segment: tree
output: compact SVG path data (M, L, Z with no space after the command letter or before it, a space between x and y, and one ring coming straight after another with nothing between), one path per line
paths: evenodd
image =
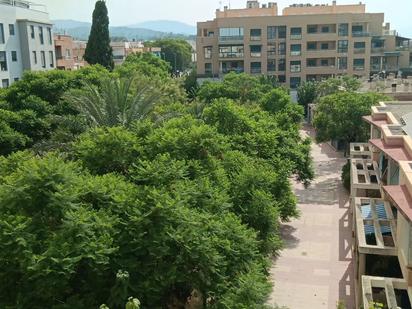
M169 38L165 39L160 39L148 44L149 45L155 47L160 47L161 51L164 56L164 60L168 62L173 71L174 72L178 71L183 72L191 66L192 60L192 47L186 40L182 39L174 39Z
M89 83L81 90L75 90L66 94L66 99L74 104L78 109L88 120L94 126L106 126L111 127L119 125L129 127L134 121L143 119L148 116L155 104L160 99L162 95L153 82L146 78L135 79L131 77L127 78L122 78L112 77L103 80L99 88Z
M323 97L329 95L340 92L348 91L349 92L354 92L358 90L361 86L361 82L357 78L349 76L344 76L340 78L331 78L324 80L318 84L317 91L319 97Z
M318 142L323 142L331 140L339 140L344 143L346 148L345 155L351 142L366 142L369 134L369 126L363 121L362 117L370 113L371 106L375 105L380 101L385 100L385 96L374 93L364 93L340 92L335 94L321 98L317 105L313 123L317 133L316 138Z
M314 103L318 96L318 86L316 82L303 82L298 88L297 92L298 102L300 105L304 107L304 113L306 117L308 113L308 105Z
M122 65L117 67L115 71L117 73L122 77L132 77L138 74L141 74L153 78L167 78L170 76L170 72L171 67L167 62L157 57L150 53L133 53L128 55L125 61Z
M84 57L86 61L90 64L99 64L108 69L112 70L114 66L113 59L112 49L110 45L109 24L108 11L104 0L98 0L95 5L91 30L86 48Z

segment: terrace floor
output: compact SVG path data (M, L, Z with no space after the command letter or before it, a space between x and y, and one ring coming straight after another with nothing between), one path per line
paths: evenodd
M354 309L354 278L351 249L352 245L352 235L351 231L352 221L349 210L349 198L340 181L341 168L347 160L327 144L314 144L311 149L315 165L316 177L311 186L306 190L301 184L294 183L294 189L299 201L298 206L301 212L300 218L282 225L282 233L285 243L285 247L279 258L275 259L271 271L271 276L274 283L274 289L268 303L272 305L285 306L290 309L320 309L324 308L335 309L338 301L343 301L348 309ZM305 126L302 131L304 135L314 137L314 132L311 127Z

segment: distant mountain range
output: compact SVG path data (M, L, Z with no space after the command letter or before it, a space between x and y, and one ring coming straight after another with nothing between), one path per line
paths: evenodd
M160 21L150 21L128 26L116 27L110 27L110 33L111 37L116 39L141 40L150 40L168 37L180 37L192 40L196 33L196 29L195 27L179 22L162 20ZM79 40L87 40L90 32L91 23L72 20L54 20L53 23L54 23L55 33L63 33L68 34Z

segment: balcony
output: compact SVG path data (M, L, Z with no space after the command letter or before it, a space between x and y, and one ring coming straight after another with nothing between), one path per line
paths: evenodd
M379 176L380 172L379 168L376 162L368 159L351 159L351 191L354 196L362 197L379 198L381 197L381 181Z
M223 52L225 53L219 53L219 58L242 58L244 57L244 53L227 52Z
M365 70L365 66L355 66L353 67L354 71L364 71Z
M291 51L290 54L292 56L301 56L301 51Z
M358 31L360 32L352 32L352 36L355 37L369 37L372 35L368 32L362 32Z
M250 70L251 74L261 74L261 68L251 68Z
M291 40L301 40L302 39L302 35L300 34L292 34L290 37Z
M384 51L384 47L372 47L371 52L373 54L382 54Z
M365 48L355 48L354 50L354 54L365 54L366 50Z
M219 42L237 42L242 41L244 40L244 36L219 36Z

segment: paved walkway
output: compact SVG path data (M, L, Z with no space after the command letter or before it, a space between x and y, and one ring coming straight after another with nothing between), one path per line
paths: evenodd
M278 259L274 261L271 273L275 286L268 304L274 305L285 306L290 309L336 309L337 300L344 301L348 309L354 309L353 267L351 252L351 219L349 215L349 208L348 196L340 181L341 168L346 161L341 154L336 153L328 144L312 145L312 154L315 164L316 178L307 190L300 184L294 184L295 193L298 197L301 214L300 218L282 226L282 232L285 242L285 248ZM302 134L313 136L313 132L309 127L305 127Z

